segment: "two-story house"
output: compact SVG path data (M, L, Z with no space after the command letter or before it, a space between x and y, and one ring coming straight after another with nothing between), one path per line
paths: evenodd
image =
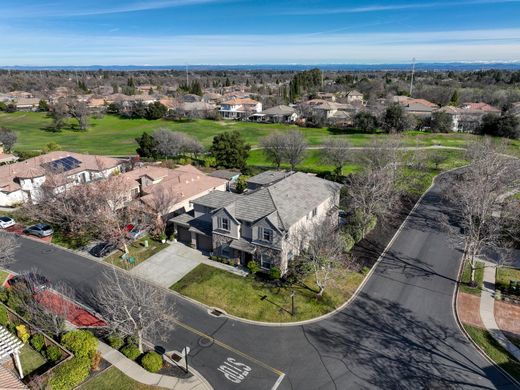
M219 112L223 118L228 119L238 119L247 118L255 113L260 113L262 110L262 103L250 98L235 98L230 100L224 101L221 105Z
M245 267L252 260L258 262L262 269L268 270L272 267L278 267L284 274L287 270L288 263L295 254L291 242L292 235L297 234L299 229L309 223L324 217L338 206L340 185L305 173L296 172L270 185L242 194L216 191L192 201L194 211L175 217L169 221L175 225L176 236L178 240L196 247L200 250L236 260Z

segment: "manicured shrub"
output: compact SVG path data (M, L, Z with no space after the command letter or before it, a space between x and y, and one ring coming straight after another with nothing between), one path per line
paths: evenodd
M251 274L253 274L253 275L260 271L260 268L257 262L253 261L249 261L251 262L248 262L247 266Z
M141 354L138 347L134 344L127 344L121 348L120 352L128 358L135 361Z
M281 270L276 267L272 267L269 272L271 280L277 280L281 278Z
M36 351L41 352L43 348L45 345L45 339L43 335L39 333L31 336L30 340L30 344Z
M44 355L50 362L54 363L60 360L62 356L62 353L59 347L55 345L50 345L46 347L44 351Z
M157 353L158 352L150 351L152 352L148 352L142 357L141 362L142 366L147 370L153 373L157 372L161 369L163 365L163 361L162 356Z
M6 327L9 322L8 312L6 308L2 305L0 305L0 325Z
M350 233L344 233L343 236L345 243L345 249L348 253L351 250L355 243L355 241L353 237L352 237Z
M6 327L9 332L13 334L14 334L18 333L16 331L16 325L13 323L8 323Z
M8 296L8 292L6 287L5 286L1 286L0 289L0 301L4 303L7 302Z
M29 340L30 334L28 331L26 326L22 324L16 326L16 332L19 339L25 344Z
M114 334L108 337L107 340L110 346L111 347L117 350L118 350L124 345L124 341L123 338L118 335Z
M81 383L89 376L91 364L91 360L85 357L75 357L65 362L54 370L49 382L53 390L70 390L77 386Z
M98 340L93 334L88 331L82 330L78 330L69 332L62 336L61 341L63 346L67 349L74 353L75 356L80 357L84 357L92 359L96 352L98 344Z

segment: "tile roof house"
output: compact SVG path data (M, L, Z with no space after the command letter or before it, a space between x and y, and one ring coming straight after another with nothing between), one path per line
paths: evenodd
M136 186L129 188L132 193L133 198L137 198L152 209L156 209L160 203L166 201L168 205L162 205L161 210L155 210L167 215L186 212L192 209L191 201L197 198L208 194L212 191L226 191L227 180L215 177L208 176L196 168L190 165L186 165L173 169L165 168L157 166L146 166L123 173L121 176L128 179L136 184Z
M488 114L493 114L500 115L501 111L497 108L485 103L465 103L458 107L446 106L434 111L437 112L444 112L451 116L452 122L452 131L459 132L474 132L478 130L482 122L483 117Z
M483 102L473 103L475 102L471 102L467 103L463 103L461 106L462 109L465 110L481 112L486 113L491 113L500 114L501 110L500 109Z
M0 207L10 207L28 201L37 202L41 187L50 173L57 175L62 179L63 185L72 185L85 183L105 178L120 171L122 162L118 159L102 156L90 155L61 151L56 151L50 153L7 165L0 166Z
M222 103L219 111L222 117L226 119L241 119L249 117L252 113L260 113L262 110L262 103L250 98L233 98Z
M177 240L194 246L199 250L235 260L245 267L252 260L258 262L263 269L267 270L273 267L279 268L282 273L286 273L288 263L295 254L290 241L291 234L295 234L300 227L325 216L338 205L340 185L302 172L290 173L273 184L262 186L259 189L241 194L215 191L192 201L194 211L177 216L169 221L175 226Z

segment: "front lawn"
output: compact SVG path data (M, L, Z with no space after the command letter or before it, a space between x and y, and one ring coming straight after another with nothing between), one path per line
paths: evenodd
M10 273L2 269L0 269L0 286L2 286L6 280Z
M128 252L129 250L128 258L132 257L136 260L132 265L128 260L122 259L124 253L122 250L118 250L104 260L124 269L131 269L167 247L170 244L164 243L164 244L149 237L145 236L128 244ZM145 247L145 241L148 241L148 247Z
M251 277L242 277L201 263L196 268L170 288L180 293L212 307L220 308L232 315L257 321L276 322L289 322L310 319L328 313L343 304L353 293L364 278L363 273L346 272L342 275L338 275L336 286L328 289L320 301L316 299L315 285L310 277L307 281L307 286L298 285L278 287L271 282ZM291 291L295 292L295 315L291 316Z
M489 332L483 329L469 325L464 324L464 328L476 344L480 346L493 361L517 380L520 380L520 363L506 351L503 347L499 345L497 341L493 339Z
M78 388L80 390L152 390L160 389L159 387L142 384L132 379L121 372L121 371L114 367L109 368Z
M508 289L510 285L510 281L513 280L520 281L520 269L505 267L499 267L496 271L496 289Z
M38 352L32 348L29 344L25 344L20 351L20 362L21 362L24 375L25 376L35 371L42 366L47 362L45 358Z
M477 261L475 276L476 285L477 286L473 287L469 285L471 277L471 268L469 260L465 261L462 276L459 287L460 291L471 294L480 296L483 284L484 268L484 262Z

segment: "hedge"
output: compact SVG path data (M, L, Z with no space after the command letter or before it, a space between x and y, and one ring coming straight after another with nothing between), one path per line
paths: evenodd
M54 363L60 360L62 356L62 353L59 347L55 345L50 345L45 348L44 355L50 362Z
M74 388L84 381L89 376L91 364L91 359L84 357L75 357L65 362L61 366L57 367L54 371L49 382L53 390L69 390Z
M80 357L87 357L92 360L97 350L98 340L91 332L83 330L77 330L69 332L62 336L61 341L62 345L67 349L74 353L75 356Z
M121 348L120 352L128 358L135 361L141 354L138 347L136 345L132 344L128 344Z
M0 305L0 325L6 327L9 322L9 318L7 309L2 305Z
M141 363L144 368L149 371L153 373L157 372L161 369L163 365L163 361L162 356L157 353L157 352L152 351L146 353L141 360Z
M124 345L124 341L123 338L117 335L113 334L108 337L107 340L110 346L111 347L117 350L118 350Z
M43 335L39 333L31 336L30 340L30 344L36 351L41 352L43 348L45 345L45 339Z

